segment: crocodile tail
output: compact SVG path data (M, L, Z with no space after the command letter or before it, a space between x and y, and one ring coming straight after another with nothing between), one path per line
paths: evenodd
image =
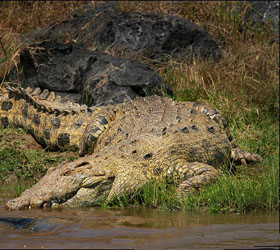
M68 114L77 114L81 112L85 112L87 110L87 106L85 105L80 106L79 104L73 103L69 100L61 100L61 97L53 92L46 89L42 91L39 87L34 89L29 87L25 89L18 86L14 84L10 84L4 83L4 88L8 91L9 95L9 99L14 97L23 99L34 107L49 113L63 114L67 115Z
M78 149L87 124L94 109L89 110L87 106L73 103L70 100L66 101L62 101L60 96L56 95L52 92L38 88L33 89L31 88L24 89L14 84L9 84L5 83L0 90L0 120L2 127L6 127L10 125L22 127L32 134L33 136L40 144L53 150L67 150L74 151Z
M9 109L11 108L11 103L9 103L9 90L5 88L3 84L2 85L0 89L0 127L4 127L4 128L8 126L9 124L8 118L6 114Z
M80 144L79 151L79 155L82 156L93 153L94 149L95 146L100 136L104 131L108 129L111 124L115 119L116 115L116 109L109 105L110 106L104 107L104 109L103 110L93 115L91 121L87 126Z
M14 84L5 84L0 90L0 126L5 127L9 125L20 126L27 130L40 144L53 150L67 150L74 151L78 150L80 155L88 154L93 152L96 143L101 134L106 130L115 118L115 108L109 105L105 107L93 107L89 108L85 105L80 105L69 100L61 100L61 97L52 92L38 88L33 89L29 87L24 89Z

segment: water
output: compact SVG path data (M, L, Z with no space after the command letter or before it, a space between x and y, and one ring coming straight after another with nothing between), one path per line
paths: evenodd
M279 249L276 245L280 245L279 228L279 218L278 213L264 213L241 215L209 214L178 212L168 212L155 209L113 209L107 210L100 208L47 210L39 209L16 211L6 211L2 205L0 209L0 217L28 218L28 220L22 220L17 224L0 222L0 248L58 248L125 249L228 249L240 249L245 248L262 249L258 246L274 246L266 249Z

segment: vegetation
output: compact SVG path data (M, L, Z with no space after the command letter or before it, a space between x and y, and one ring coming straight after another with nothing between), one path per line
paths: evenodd
M173 98L180 101L189 100L209 103L219 109L228 120L235 143L245 150L259 153L264 159L263 163L247 166L235 166L235 174L223 172L219 180L199 194L190 194L179 201L174 195L175 188L164 183L150 183L144 187L132 197L124 197L115 200L112 204L124 206L143 205L165 209L207 210L213 212L246 212L256 209L277 209L279 205L279 171L278 167L279 157L279 130L278 126L279 114L279 49L278 38L270 29L267 24L260 27L249 24L245 27L241 20L244 12L232 13L238 2L198 2L193 2L125 2L119 2L122 11L126 12L137 11L145 12L152 11L161 14L170 14L180 16L204 28L218 44L222 51L222 60L218 63L197 61L191 66L184 63L171 60L166 63L156 64L144 58L141 59L159 73L164 80L173 90ZM0 39L0 78L5 76L19 60L18 55L22 45L14 40L18 35L45 26L62 21L75 9L81 8L85 2L21 2L0 2L0 28L2 35ZM34 183L45 171L47 166L56 166L61 160L60 156L53 157L49 152L28 150L21 152L12 147L6 148L3 139L0 145L0 171L1 181L6 176L12 173L18 177L32 179ZM20 130L0 130L0 137L5 138L4 133L24 133Z
M72 152L49 152L44 150L38 145L36 143L31 136L23 139L22 136L27 133L21 128L14 128L10 127L10 128L0 130L0 183L4 184L3 186L9 185L11 194L13 196L18 196L22 190L28 188L42 177L46 172L49 167L57 165L63 161L68 160L73 160L78 157ZM30 138L30 141L26 140Z

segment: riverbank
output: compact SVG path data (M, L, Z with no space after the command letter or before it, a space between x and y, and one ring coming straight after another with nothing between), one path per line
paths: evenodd
M219 63L205 62L198 62L191 66L171 60L163 64L155 64L151 61L146 61L163 79L173 90L173 98L178 101L196 101L208 103L220 110L227 119L236 144L243 150L260 154L265 159L261 163L245 166L233 166L236 170L234 175L225 170L218 181L204 190L200 195L192 194L180 201L174 198L174 189L161 183L148 185L139 191L141 195L136 195L132 198L125 197L113 204L120 206L136 206L141 205L163 209L198 210L214 212L231 212L242 213L257 209L278 209L279 189L279 124L279 46L277 42L272 42L275 36L266 26L257 28L252 26L244 27L241 21L242 16L232 15L233 3L221 2L192 2L185 6L180 4L175 11L173 5L163 4L160 8L156 8L154 1L150 6L143 4L121 3L123 10L128 12L134 10L148 11L152 7L166 13L176 14L189 20L204 28L218 44L222 52L222 58ZM74 154L46 152L33 142L28 142L24 130L11 128L4 130L0 130L0 177L3 185L15 185L13 196L17 196L22 191L37 181L44 174L48 167L58 165L61 161L78 157ZM81 6L81 2L74 2L62 8L57 8L60 3L37 2L31 3L7 2L1 4L2 11L0 25L1 29L6 30L5 36L1 38L0 73L2 78L18 60L19 44L12 42L15 36L60 20L57 18L65 18L67 13ZM63 13L57 14L57 10L63 9ZM42 13L43 6L46 11Z

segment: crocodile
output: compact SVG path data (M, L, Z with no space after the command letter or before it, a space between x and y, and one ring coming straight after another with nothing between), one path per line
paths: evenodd
M258 162L263 159L258 154L245 152L241 150L233 143L226 120L219 111L207 104L196 102L177 102L167 97L154 96L138 97L132 100L121 104L89 107L63 100L52 92L45 90L29 88L25 89L15 84L4 84L0 90L0 121L2 127L13 125L22 127L32 134L39 143L51 150L71 150L79 152L80 157L73 161L66 161L55 167L49 168L45 176L31 188L26 190L18 197L7 202L5 206L9 209L17 209L43 207L74 207L93 206L102 201L110 202L115 196L120 196L124 194L131 194L150 181L160 180L175 184L177 195L181 196L196 190L200 190L217 179L221 168L232 161L251 162Z

